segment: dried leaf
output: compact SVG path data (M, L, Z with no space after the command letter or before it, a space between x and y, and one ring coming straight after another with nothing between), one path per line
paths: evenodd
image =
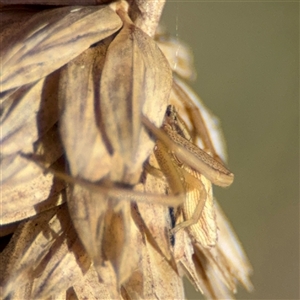
M8 97L3 99L2 107L3 111L0 122L2 131L1 140L2 150L1 148L2 155L7 156L17 152L21 150L25 151L32 151L32 144L35 141L57 121L58 116L55 112L55 106L51 101L53 96L53 92L46 98L42 97L46 81L43 79L34 84L21 87ZM39 122L42 117L46 117L48 122Z
M101 265L99 265L95 266L98 276L101 274L101 281L104 282L105 286L106 287L110 294L111 295L107 298L110 299L121 299L120 292L120 288L118 285L117 280L116 273L112 264L110 261L106 261Z
M20 221L29 217L36 215L36 214L61 204L65 201L61 192L65 187L64 182L56 180L52 174L48 174L44 175L40 169L34 170L38 167L31 163L26 169L26 173L35 172L39 172L39 175L33 179L22 184L18 184L17 186L5 184L2 188L1 207L1 225L8 224L14 222Z
M2 280L6 281L6 285L3 292L4 297L6 295L17 293L16 286L21 287L26 284L31 284L34 278L34 270L47 254L58 237L62 235L64 231L70 224L70 219L66 217L66 205L41 213L36 217L28 221L25 221L19 225L19 227L9 244L1 254L0 260L5 263L1 265Z
M142 229L144 230L148 240L148 243L152 245L155 250L161 253L162 257L168 261L171 261L172 257L170 251L170 235L167 229L170 227L169 220L168 212L169 212L168 208L164 206L154 204L138 203L139 212L144 222Z
M197 256L201 255L198 253L202 252L200 254L205 256L206 264L210 266L215 275L223 285L224 283L230 292L235 293L236 293L236 288L237 290L236 283L237 283L234 277L230 273L225 262L224 261L217 248L207 249L204 248L199 245L195 245L194 249L195 249L196 256Z
M170 228L169 208L164 206L158 205L158 203L150 203L152 204L138 202L137 204L139 213L143 221L143 224L140 223L141 231L150 231L147 235L148 241L157 251L162 253L166 260L171 260L170 243L170 234L167 229ZM147 173L143 189L146 194L165 194L167 187L166 182L161 179L151 175ZM149 157L149 163L153 166L157 166L157 163L153 154ZM153 238L153 241L149 240Z
M99 180L108 173L111 167L111 158L107 151L103 140L97 125L98 114L95 110L95 97L96 91L94 83L100 76L107 45L105 43L101 43L96 47L89 49L68 64L62 72L59 95L60 101L60 108L62 113L60 130L70 169L72 175L78 177L93 181ZM107 203L108 199L105 194L99 194L93 193L81 186L74 186L67 197L70 214L80 238L86 250L95 264L99 265L103 263L102 250L102 244L105 214L108 208Z
M30 18L40 10L35 7L23 6L9 6L1 7L0 5L0 29L1 27L0 36L0 44L3 45L3 41L17 34L24 25L26 21ZM0 3L2 3L2 0L0 0Z
M47 163L53 163L62 153L62 149L57 136L54 126L58 119L58 113L56 91L57 87L58 73L54 72L47 79L43 79L34 84L29 85L16 89L12 92L2 94L2 102L3 112L0 123L2 132L1 139L0 138L2 160L1 164L2 170L2 183L8 183L15 186L35 178L40 172L36 167L31 165L26 159L22 158L17 154L21 151L30 153L35 152L40 155L48 154L44 158ZM52 126L52 132L45 136L44 135L49 131Z
M144 246L139 249L142 255L142 259L140 263L140 268L134 272L129 280L124 285L125 290L130 297L134 299L184 299L183 283L180 277L173 268L166 260L162 258L161 254L154 249L147 241Z
M98 88L95 83L100 76L107 46L105 43L101 43L96 47L89 49L68 64L62 71L60 86L59 96L61 116L60 131L72 175L92 181L99 180L108 173L111 167L111 159L97 125L99 113L95 108L95 99Z
M143 256L144 260L142 265L144 276L144 287L143 296L147 299L151 298L164 299L183 299L184 297L183 283L180 277L176 271L163 259L159 253L155 251L150 244L146 244L146 250Z
M206 272L209 274L213 274L213 278L216 282L211 282L207 285L211 285L211 289L208 293L208 295L216 293L216 297L223 298L228 297L233 300L234 296L229 292L236 293L237 288L236 285L238 279L250 292L254 288L249 280L249 276L252 271L251 267L237 239L234 234L232 234L229 224L225 218L219 206L217 206L218 221L220 221L220 231L219 238L222 242L218 243L215 248L209 249L203 249L200 245L196 245L195 250L197 261L207 268Z
M51 73L65 64L88 48L91 45L109 36L118 30L122 24L119 17L115 13L109 6L97 6L93 7L66 7L42 11L30 18L18 33L13 36L3 40L1 51L2 71L1 83L3 91L33 82Z
M211 299L235 299L231 291L225 283L223 278L218 276L220 273L217 272L216 265L208 262L205 254L200 251L196 247L195 251L194 262L198 275L201 279L203 283L202 290L206 298Z
M41 174L41 169L36 166L29 163L28 160L16 153L5 157L1 157L1 169L3 176L1 182L1 184L9 186L16 186L28 182L32 180L36 177Z
M124 21L124 25L121 31L109 46L105 63L101 79L100 96L100 104L101 120L113 152L117 154L118 167L111 170L112 172L110 176L112 181L121 181L133 184L136 183L140 175L142 164L146 159L150 153L153 143L149 138L145 131L141 126L141 112L145 114L158 126L162 120L164 108L167 103L171 86L171 73L167 62L162 54L152 39L151 39L138 28L134 26L123 11L118 11Z
M83 277L82 280L75 282L73 288L78 300L79 299L100 300L113 299L117 299L120 297L118 296L113 297L113 295L112 295L108 285L99 281L99 278L97 273L93 266L91 266L88 271Z
M116 274L118 287L129 278L133 271L139 267L139 262L141 258L141 254L135 250L141 248L141 239L139 230L131 218L131 205L129 202L125 201L117 203L111 198L109 204L110 208L107 212L105 218L105 227L103 241L103 254L106 260L109 260L113 266Z
M191 240L186 231L182 230L176 234L174 246L174 255L175 259L178 263L179 270L181 270L181 276L186 275L187 277L197 290L202 291L202 286L204 285L202 280L199 276L193 260L193 256L194 252L193 247ZM182 218L179 222L183 222Z
M64 182L55 179L53 174L46 174L35 164L18 154L12 154L3 158L1 162L2 179L2 204L1 223L5 224L18 221L27 218L45 210L60 204L64 201L61 192L65 187ZM32 143L36 136L30 136L31 141L29 142L27 147L22 148L22 143L18 143L19 150L27 151L31 148L36 154L41 155L46 163L51 164L56 161L62 154L62 149L58 133L57 126L53 126L49 131L46 125L44 129L41 121L40 132L48 130L40 139ZM37 128L37 116L32 119L32 128ZM50 118L41 112L41 115L44 116L44 121ZM19 131L24 132L23 127L20 125ZM48 109L50 114L53 112L53 109ZM28 132L29 136L32 132ZM34 135L34 129L32 134Z
M253 291L253 286L249 278L253 271L250 263L243 249L239 240L233 230L227 218L219 205L216 201L216 210L218 225L220 233L217 247L219 254L225 260L224 264L228 269L230 273L234 278L238 279L249 292Z
M69 211L76 230L89 256L96 265L100 265L103 263L102 244L103 240L104 222L105 214L108 208L108 197L104 194L99 194L93 193L83 187L75 185L71 190L67 198Z
M90 266L90 260L81 243L73 227L71 226L65 230L63 235L57 238L46 257L41 262L36 270L34 271L37 277L34 282L33 286L32 297L38 299L48 297L51 295L57 298L59 294L64 292L76 282L82 280L83 275L86 273Z

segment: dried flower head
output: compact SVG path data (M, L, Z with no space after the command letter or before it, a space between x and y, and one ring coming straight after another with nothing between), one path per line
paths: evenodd
M14 234L1 254L1 284L3 297L11 299L148 299L184 299L182 276L186 276L208 299L233 298L238 281L247 289L253 289L249 278L251 267L228 221L213 196L212 185L229 186L233 180L233 174L223 165L226 160L223 139L216 119L181 78L190 79L195 76L188 48L169 38L162 38L161 32L153 38L164 3L142 0L112 2L91 0L84 2L95 6L38 7L34 6L1 6L1 156L2 186L1 235ZM33 1L34 4L57 4L56 1ZM23 4L27 1L14 0L9 4ZM66 0L59 4L70 5L70 1Z

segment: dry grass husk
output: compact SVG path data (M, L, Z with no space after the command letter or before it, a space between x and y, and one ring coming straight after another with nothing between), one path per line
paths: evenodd
M93 6L40 7L30 6L5 6L1 8L1 169L2 173L1 226L2 235L13 232L12 238L1 254L1 283L3 296L12 299L152 299L184 299L182 276L187 276L197 289L202 291L206 297L216 299L233 298L238 280L249 290L253 288L249 279L251 267L229 223L211 193L196 233L191 229L179 230L174 239L168 229L172 227L168 205L161 196L170 193L167 182L146 171L144 163L147 159L152 166L158 166L153 153L154 142L140 122L142 113L158 128L162 123L167 105L173 103L188 124L191 132L196 130L191 115L193 107L199 109L217 156L226 159L220 130L215 124L215 118L198 100L196 96L176 74L186 79L194 77L189 52L184 46L175 58L170 54L178 42L157 36L157 43L153 38L164 3L141 1L123 2ZM22 154L31 154L46 167L57 172L68 172L74 180L72 185L54 175L59 173L47 172ZM203 146L205 139L204 135L194 142ZM84 182L99 184L99 189L94 189ZM182 220L180 213L177 222Z

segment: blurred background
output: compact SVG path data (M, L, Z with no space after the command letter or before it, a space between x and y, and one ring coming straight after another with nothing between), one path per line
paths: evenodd
M220 118L227 143L230 170L235 173L235 182L229 189L215 188L215 193L239 237L254 268L253 280L255 291L249 294L240 287L236 299L299 299L299 105L299 2L235 2L167 1L162 20L169 33L188 44L193 52L198 76L192 86L211 110ZM187 299L202 299L201 294L194 291L193 286L187 285Z

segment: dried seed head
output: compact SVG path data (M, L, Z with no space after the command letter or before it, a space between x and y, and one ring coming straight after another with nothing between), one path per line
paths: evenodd
M53 9L3 10L4 20L1 54L2 63L1 84L1 162L3 186L1 224L20 222L10 242L1 254L1 279L4 297L15 299L26 297L31 299L55 297L61 299L87 298L124 299L143 298L184 299L182 276L186 275L195 286L209 298L232 298L239 280L249 291L252 287L249 278L251 267L226 219L213 198L211 183L216 183L216 176L210 176L214 165L208 165L208 174L203 166L199 170L182 155L174 142L166 143L165 134L160 129L168 105L172 103L177 108L179 123L172 127L185 142L182 148L200 149L220 167L225 156L219 129L215 127L214 118L202 104L198 104L192 91L176 77L172 78L171 65L174 72L186 78L193 75L188 51L177 51L181 44L159 42L162 52L152 38L163 6L163 1L150 3L146 0L129 2L121 1L100 6L61 7ZM144 126L147 119L148 127L163 138L156 142ZM185 152L196 164L204 160L190 153ZM33 157L43 162L41 167L33 161ZM174 210L167 207L181 204L185 203ZM48 4L52 1L43 0L38 3ZM31 159L23 153L34 154ZM47 166L52 171L45 173Z

